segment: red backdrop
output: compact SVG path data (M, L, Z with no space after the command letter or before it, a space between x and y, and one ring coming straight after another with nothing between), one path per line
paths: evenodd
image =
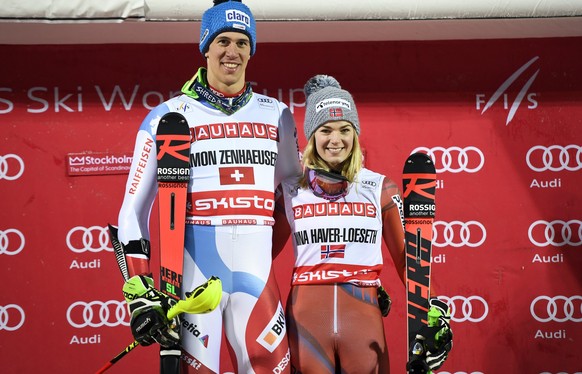
M429 150L434 156L438 172L433 281L453 308L454 350L440 373L581 373L582 313L582 213L580 208L582 156L582 38L553 39L293 44L260 44L246 75L256 90L280 98L292 108L301 131L304 112L303 83L317 72L333 75L355 96L360 116L367 166L400 182L403 161L415 148ZM5 373L94 372L132 341L121 293L122 280L104 227L116 222L127 176L125 164L132 150L137 127L150 108L175 94L203 61L195 45L78 45L74 46L1 46L0 111L0 258L2 291L0 298L0 357ZM393 374L405 373L405 294L387 255L383 280L394 301L393 312L385 320ZM139 347L112 368L111 373L137 372L157 373L156 348ZM289 288L292 255L289 247L276 261L279 283L285 299ZM152 221L153 246L157 250L157 220ZM224 371L233 370L225 358Z

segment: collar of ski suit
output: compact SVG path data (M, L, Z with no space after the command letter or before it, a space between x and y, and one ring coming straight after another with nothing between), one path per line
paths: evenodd
M250 84L246 82L244 91L238 97L222 97L210 88L207 81L207 72L206 68L201 67L191 80L187 81L183 86L181 90L182 93L194 99L212 107L228 115L231 115L248 103L252 96L253 92Z

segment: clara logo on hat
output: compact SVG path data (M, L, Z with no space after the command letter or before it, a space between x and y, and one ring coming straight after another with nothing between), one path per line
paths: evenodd
M317 114L317 112L319 112L324 109L331 107L342 107L348 110L351 110L351 106L349 102L346 100L341 99L337 98L331 98L329 99L325 99L317 103L315 109Z
M229 22L238 22L243 23L247 27L251 27L250 18L247 14L241 11L235 9L225 10L226 21ZM233 25L233 27L237 27L237 25ZM244 27L241 28L244 29Z

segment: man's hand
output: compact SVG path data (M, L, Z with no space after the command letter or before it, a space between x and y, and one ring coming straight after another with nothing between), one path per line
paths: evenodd
M137 275L130 279L124 284L123 291L129 310L131 314L130 325L134 339L144 346L148 346L156 342L165 347L171 347L179 344L180 339L179 335L180 321L178 316L170 321L166 318L168 309L176 302L153 287L153 280L147 276Z

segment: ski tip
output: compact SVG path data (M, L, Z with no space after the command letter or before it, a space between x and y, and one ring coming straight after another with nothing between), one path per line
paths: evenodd
M416 152L410 154L407 159L407 162L432 162L432 160L429 154L424 152Z
M422 152L416 152L409 155L406 160L404 166L405 164L405 171L409 172L430 170L435 169L434 162L429 154Z
M176 121L180 123L186 123L186 119L185 118L181 113L175 112L169 112L165 114L164 114L160 120L160 123L167 123L171 121Z

